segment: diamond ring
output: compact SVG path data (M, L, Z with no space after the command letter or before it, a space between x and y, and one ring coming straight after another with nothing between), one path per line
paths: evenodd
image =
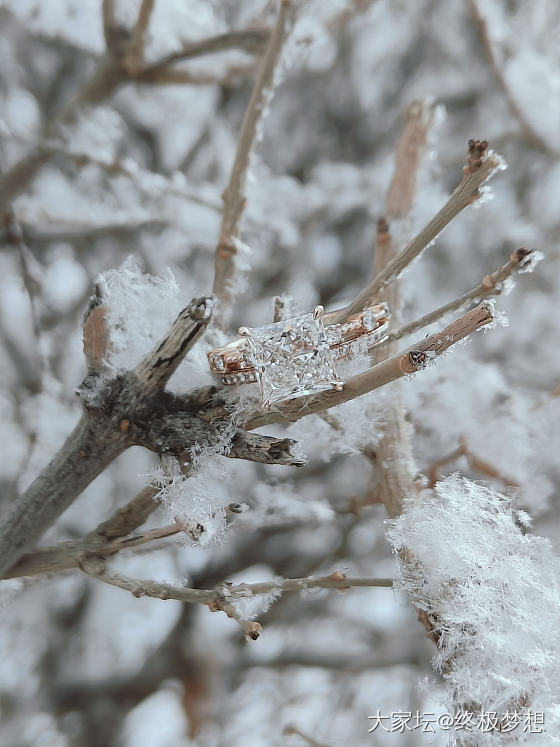
M340 324L327 324L330 314L324 314L323 306L317 306L314 311L257 328L241 327L238 331L241 337L220 348L213 349L207 353L211 371L226 385L258 382L264 407L290 398L343 387L335 368L335 361L364 354L387 338L389 315L387 303L380 302L369 307Z

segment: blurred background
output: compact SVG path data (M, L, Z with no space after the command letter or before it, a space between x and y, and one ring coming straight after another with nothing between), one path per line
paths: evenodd
M485 138L509 165L492 180L483 203L462 213L404 274L402 316L410 321L475 286L522 245L546 254L534 273L517 277L497 300L503 324L457 348L404 386L417 469L425 475L464 439L469 453L442 464L441 473L461 472L507 492L534 518L533 531L560 545L558 435L560 371L558 349L560 194L560 8L554 0L476 0L451 3L440 0L310 0L296 3L299 17L284 55L278 86L251 166L242 236L247 247L232 328L271 321L273 295L291 294L300 309L337 306L356 295L371 274L376 226L393 170L395 148L410 101L429 98L437 111L418 182L417 199L402 234L411 237L438 210L461 177L468 138ZM101 0L4 0L0 1L0 194L6 198L6 173L26 157L33 171L8 197L0 231L0 489L4 511L56 452L79 418L80 405L74 393L84 374L80 321L98 274L134 261L142 273L175 280L177 307L211 290L221 206L255 72L279 4L262 0L156 0L146 37L145 60L154 63L196 41L233 31L257 30L239 46L171 62L160 76L123 82L89 99L73 118L64 110L83 90L105 53ZM259 641L246 641L236 622L206 608L134 596L73 572L0 583L0 744L9 747L177 747L275 747L446 744L448 734L368 732L370 714L445 710L443 681L429 667L433 649L405 596L386 588L304 592L246 605L265 628ZM310 459L306 469L270 466L213 457L192 483L193 495L242 503L246 510L204 543L174 538L119 555L114 564L133 576L209 588L225 579L236 582L344 571L357 576L395 576L395 562L385 538L386 511L376 500L371 462L360 451L378 439L390 388L336 409L343 428L335 432L316 415L287 428ZM121 456L46 533L45 544L83 537L146 485L157 466L153 455L135 447ZM205 355L212 337L198 345L171 383L178 392L211 382ZM149 336L175 312L153 309L153 329L139 302L129 307L128 334ZM126 34L138 18L139 1L117 0L115 34ZM15 244L8 225L9 208L22 231L23 243ZM150 516L149 527L170 521L164 506Z

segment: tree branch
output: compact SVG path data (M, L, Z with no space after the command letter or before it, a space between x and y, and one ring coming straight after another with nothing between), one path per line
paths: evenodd
M504 282L516 272L528 269L531 265L535 255L534 251L526 248L519 248L512 253L508 262L493 273L485 276L481 283L459 297L418 319L390 333L386 342L381 344L379 348L388 343L397 341L439 320L451 312L462 309L470 302L501 294Z
M373 280L350 305L340 311L334 322L340 322L359 312L379 298L379 293L399 276L402 272L441 232L463 209L477 200L479 196L479 187L493 175L502 165L501 159L491 152L487 152L487 142L469 140L468 159L462 180L443 207L413 239L409 242L401 252L388 262L376 275Z
M557 156L559 151L554 149L532 126L517 101L509 85L504 72L499 62L489 35L487 22L478 5L477 0L469 0L470 9L490 66L496 80L504 95L511 113L517 120L524 136L528 143L539 150Z
M61 449L21 497L15 500L10 512L0 527L0 579L14 565L22 554L34 546L45 531L58 517L105 468L127 448L128 443L120 432L113 432L106 426L99 429L93 427L85 413Z
M206 55L234 49L240 49L252 54L260 54L269 38L271 32L266 28L232 31L186 44L181 50L171 53L155 62L146 66L140 71L136 73L138 80L143 81L147 80L151 81L156 80L163 74L170 72L170 67L175 63Z
M259 128L273 89L275 72L293 19L293 9L291 0L282 0L276 24L271 35L265 56L264 55L242 125L235 158L228 185L223 195L224 203L223 214L218 243L215 253L215 270L213 292L218 301L218 324L224 326L231 301L231 286L236 270L235 259L237 252L236 244L239 237L239 229L246 202L245 191L246 178L251 155L257 139Z
M182 310L168 333L151 354L137 366L134 373L144 391L145 395L149 397L157 391L162 390L185 357L204 332L211 318L213 309L213 300L210 296L191 300L190 305Z
M298 442L286 437L282 439L238 430L233 439L227 456L263 463L298 467L307 465L307 459L293 451Z
M213 611L221 610L239 623L248 637L255 639L259 637L261 627L258 622L244 620L238 614L233 603L238 599L252 598L256 595L323 588L336 589L344 591L354 587L380 587L391 588L393 584L392 579L382 578L347 578L344 573L338 571L328 576L291 579L279 579L253 584L240 584L236 585L225 583L212 590L185 588L166 583L142 579L134 579L109 570L105 562L97 558L87 558L79 566L87 574L101 581L130 592L136 597L150 597L165 600L172 599L187 603L199 603L207 605Z

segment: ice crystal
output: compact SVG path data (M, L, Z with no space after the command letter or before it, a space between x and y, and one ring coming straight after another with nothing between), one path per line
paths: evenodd
M452 707L502 714L509 710L545 712L548 735L557 734L559 725L560 681L557 664L557 652L560 645L560 558L554 555L547 539L525 534L519 523L527 524L528 516L514 511L509 498L492 489L454 475L438 483L434 493L430 491L409 502L403 514L391 524L388 535L396 553L406 550L409 560L401 566L401 587L410 593L417 608L428 613L439 636L438 650L433 662L447 681ZM486 734L478 744L506 743L517 738L514 732L510 735Z
M169 269L163 278L158 278L142 272L131 256L117 269L102 274L98 279L104 301L107 307L107 318L109 330L110 350L108 363L116 369L129 369L135 366L167 332L178 313L184 300L173 275Z

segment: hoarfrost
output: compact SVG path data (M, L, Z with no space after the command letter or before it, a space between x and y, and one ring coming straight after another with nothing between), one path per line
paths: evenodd
M117 370L133 368L152 350L154 346L166 333L182 307L184 299L172 273L168 268L164 278L158 278L142 272L133 258L129 257L119 268L102 274L97 281L101 288L107 307L107 318L110 343L109 364Z
M527 522L527 516L514 511L510 499L494 490L453 474L436 485L435 492L426 491L417 498L408 502L404 513L390 524L388 536L396 553L406 549L413 559L400 567L400 587L410 593L416 606L431 616L440 635L438 649L433 662L446 679L452 706L501 713L511 710L544 712L548 734L557 733L559 727L560 677L556 663L556 653L560 645L560 558L554 555L547 539L524 534L515 519ZM480 744L509 743L509 735L488 734Z

